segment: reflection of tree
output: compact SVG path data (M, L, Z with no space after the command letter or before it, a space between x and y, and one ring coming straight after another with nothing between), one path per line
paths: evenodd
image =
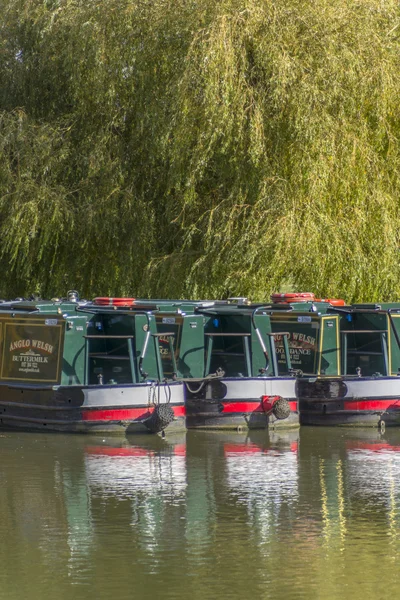
M307 572L316 591L324 588L324 596L335 598L344 587L348 598L353 594L371 596L373 585L377 584L382 576L390 578L391 562L400 550L395 532L397 515L395 497L400 491L393 469L394 464L400 464L400 456L396 451L396 446L392 446L373 430L360 431L348 429L321 429L301 431L300 515L309 515L302 527L297 521L297 537L304 562L308 565ZM387 543L390 539L390 551Z
M1 588L6 597L11 598L12 590L18 590L17 597L32 597L32 589L51 590L57 586L61 589L69 583L69 569L81 569L85 564L90 543L90 518L85 476L82 470L82 448L67 444L68 437L59 435L55 445L53 436L14 433L1 435L2 459L0 466L0 492L1 530L0 559L3 566L0 579Z

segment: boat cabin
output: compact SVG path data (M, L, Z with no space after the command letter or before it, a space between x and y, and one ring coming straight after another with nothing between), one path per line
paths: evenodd
M386 303L384 304L356 304L341 310L341 354L342 358L341 375L351 375L373 377L398 375L400 367L400 303Z
M277 356L277 345L281 344L282 348L280 359L285 366L285 372L290 373L291 365L288 342L288 335L286 330L273 331L270 317L262 307L250 306L232 305L228 304L201 310L205 320L204 336L205 340L205 359L204 372L205 376L220 370L224 371L226 377L256 377L261 375L267 377L279 375L279 364Z
M292 368L298 370L298 375L337 376L385 376L398 375L400 367L400 304L357 304L335 308L327 303L307 302L271 306L270 317L273 332L285 329L289 332L288 342ZM286 371L286 361L280 357L284 352L282 340L278 337L275 342L280 375Z
M298 374L311 375L337 375L340 371L340 315L330 312L328 303L308 302L299 302L292 304L281 304L271 305L268 311L271 322L272 332L284 331L288 332L287 342L289 346L289 350L291 366ZM280 376L285 374L287 370L283 340L278 336L276 340L276 350Z
M279 339L283 349L280 355L281 362L285 364L285 373L289 373L291 369L289 350L286 332L272 330L270 318L266 311L256 306L246 306L239 304L232 304L228 301L207 302L203 301L165 301L152 307L159 337L159 346L164 372L170 375L176 373L176 378L203 378L218 372L228 377L279 376L279 365L276 355L276 345L275 340ZM168 344L167 331L172 339L174 353Z
M173 332L167 331L160 335L153 315L147 311L131 312L122 308L115 311L112 307L101 307L90 304L64 301L51 302L41 301L33 302L21 301L0 304L0 382L9 382L69 385L128 384L139 383L147 379L160 381L174 375L170 369L164 370L165 362L159 349L160 343L164 349L173 348Z

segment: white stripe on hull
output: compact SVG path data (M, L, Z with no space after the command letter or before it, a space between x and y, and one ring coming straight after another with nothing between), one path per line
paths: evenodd
M135 386L109 386L83 387L84 400L82 408L89 408L124 407L133 407L146 406L154 403L159 403L184 404L184 385L179 383L168 385L161 384L160 386L152 387L151 385L143 384Z
M271 396L278 395L288 400L296 398L295 386L296 382L296 378L285 378L248 378L244 379L230 378L223 378L219 380L227 386L227 394L223 399L224 401L233 400L248 400L258 398L265 395Z
M372 398L385 398L400 397L400 377L391 377L393 378L353 379L349 380L345 378L342 380L348 389L343 397L347 399L352 398L361 398L365 399Z

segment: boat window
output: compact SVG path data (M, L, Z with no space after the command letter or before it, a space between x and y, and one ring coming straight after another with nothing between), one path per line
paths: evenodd
M387 375L388 371L387 360L386 331L372 330L356 330L352 331L342 331L343 340L344 364L343 374L354 375L370 376L378 374Z
M249 347L250 334L244 333L210 333L206 335L206 349L207 359L206 374L215 373L218 369L222 369L227 377L244 377L251 376L250 352Z
M318 354L316 329L311 329L311 322L308 324L294 323L286 323L280 324L281 329L286 327L290 333L288 341L291 365L292 369L298 369L307 374L313 374L317 372L317 356ZM283 340L283 336L277 336L275 340L275 345L278 362L279 375L286 374L288 369Z
M177 370L176 361L179 361L179 357L182 338L183 317L172 313L160 313L160 315L156 315L158 346L159 356L161 361L162 377L173 377Z
M88 348L88 385L102 384L106 385L113 384L127 384L135 382L135 377L131 350L132 346L132 336L116 336L97 335L93 336L87 336Z

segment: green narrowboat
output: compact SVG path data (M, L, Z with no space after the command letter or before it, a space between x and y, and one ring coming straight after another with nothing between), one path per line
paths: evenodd
M253 429L299 427L299 416L295 389L296 380L291 370L288 346L286 342L286 333L272 331L270 318L261 306L249 305L243 298L225 301L192 302L186 301L156 301L152 308L156 320L164 372L185 383L186 426L190 429ZM276 358L276 338L281 338L284 350L280 360L286 365L284 370ZM166 333L170 329L174 334L174 352L169 348ZM137 301L135 306L145 308L146 304Z
M270 305L270 316L273 330L286 329L290 335L288 341L292 367L296 370L296 395L299 401L300 423L308 425L337 425L370 426L400 425L400 303L364 304L345 305L343 301L323 302L311 299L300 302L287 301ZM283 347L277 339L278 360L284 370L284 361L280 359Z
M78 301L77 293L70 293L68 299L51 301L16 301L0 303L0 427L73 432L161 432L167 427L171 430L185 429L184 383L170 378L164 371L159 349L159 336L154 316L148 311L130 311L129 298L108 306ZM167 331L164 335L172 347L172 340Z

